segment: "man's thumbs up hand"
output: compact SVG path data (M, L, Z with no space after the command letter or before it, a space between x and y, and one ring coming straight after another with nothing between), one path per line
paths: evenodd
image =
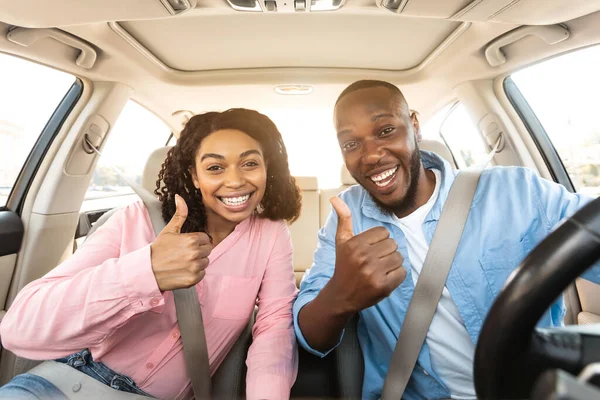
M338 217L338 223L336 233L336 259L334 275L330 281L329 288L335 292L334 296L343 307L345 312L357 312L374 305L391 294L405 279L406 271L402 265L404 257L397 251L398 247L395 241L389 237L389 231L383 227L376 227L355 235L353 229L352 214L347 204L340 198L334 197L330 201Z

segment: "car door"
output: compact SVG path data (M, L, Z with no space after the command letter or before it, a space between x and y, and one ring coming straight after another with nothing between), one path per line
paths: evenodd
M597 69L600 64L600 46L593 46L545 61L515 73L506 79L504 85L507 95L525 122L555 179L569 190L594 198L600 197L600 123L597 117L599 104L597 94L600 90L600 76ZM592 323L600 323L600 285L578 278L575 286L566 293L570 312L573 316L571 323L587 324Z
M82 93L82 82L73 76L20 58L5 54L0 54L0 140L0 321L4 315L8 305L10 288L15 278L15 270L25 231L25 227L21 218L22 207L32 179L38 169L47 150L68 114ZM0 349L0 358L4 351Z

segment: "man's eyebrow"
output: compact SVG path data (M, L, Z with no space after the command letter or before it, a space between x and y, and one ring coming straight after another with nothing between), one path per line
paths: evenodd
M337 131L337 135L338 137L343 135L346 134L350 133L353 130L349 129L345 129L343 130L342 130L338 132Z
M201 157L201 161L203 161L208 158L215 158L220 160L224 160L226 158L223 156L218 154L212 153L206 153Z
M394 116L393 114L387 113L382 113L376 115L371 118L371 121L374 122L378 121L379 119L386 118L393 118Z

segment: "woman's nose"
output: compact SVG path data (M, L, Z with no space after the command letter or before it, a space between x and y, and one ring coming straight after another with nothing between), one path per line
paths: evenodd
M245 179L243 173L237 168L232 168L227 171L227 173L225 183L226 186L234 188L240 187L244 185L245 183Z

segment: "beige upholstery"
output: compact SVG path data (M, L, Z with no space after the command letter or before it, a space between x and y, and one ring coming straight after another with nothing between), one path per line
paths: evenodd
M420 149L423 150L433 152L437 154L443 158L447 161L456 169L457 167L451 152L447 146L443 143L439 141L429 140L422 140L419 144Z
M343 186L351 186L357 183L348 170L345 165L342 165L341 172L341 182Z
M341 169L341 174L340 179L342 184L339 188L325 189L321 191L319 208L320 206L320 226L324 225L331 211L331 205L329 201L331 197L337 196L341 192L356 184L356 182L349 172L344 164L342 164Z
M578 314L578 324L600 323L600 285L584 279L578 278L576 281L577 292L578 292L582 312Z
M600 315L588 312L580 312L578 316L578 324L582 325L591 324L600 324Z
M166 158L167 153L171 148L173 146L165 146L157 149L153 151L149 157L144 169L142 179L142 186L149 191L153 193L156 188L156 184L161 167Z
M317 245L317 234L319 227L319 200L318 181L316 177L295 177L297 183L302 192L302 211L299 219L290 226L290 230L294 249L293 261L297 284L299 284L306 270L310 268L313 260L313 255Z

